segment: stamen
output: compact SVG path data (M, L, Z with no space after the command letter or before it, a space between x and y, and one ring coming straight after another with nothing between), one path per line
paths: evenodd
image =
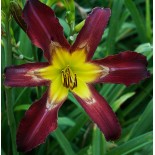
M64 86L67 87L67 79L65 74L64 77Z
M74 82L76 88L77 86L77 78L75 73L75 77Z
M70 84L69 79L69 78L68 76L66 81L67 81L66 87L69 88L69 82Z
M61 71L62 76L62 80L63 86L72 90L76 87L77 87L77 77L75 73L74 75L69 67L69 65L66 67L67 68Z
M64 85L65 81L64 76L64 71L63 70L61 71L62 75L62 82Z

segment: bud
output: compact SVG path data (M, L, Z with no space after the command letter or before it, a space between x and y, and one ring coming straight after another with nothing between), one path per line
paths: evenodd
M75 22L75 9L74 0L64 0L64 4L67 11L66 12L66 20L69 25L71 29L72 32L74 30Z
M83 20L83 21L76 25L74 31L77 33L81 30L85 23L85 20Z
M61 8L65 7L63 6L65 5L61 2L57 2L56 5Z
M25 22L22 17L22 10L21 6L17 3L12 1L11 3L10 1L10 10L11 14L14 18L15 20L22 29L26 32L27 26Z

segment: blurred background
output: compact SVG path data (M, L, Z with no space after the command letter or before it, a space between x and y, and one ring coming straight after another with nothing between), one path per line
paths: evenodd
M99 45L94 55L94 59L102 58L112 54L116 54L122 51L129 50L138 52L146 56L148 61L148 69L151 73L151 77L143 81L138 84L127 87L120 84L97 84L95 87L103 97L104 96L116 114L122 127L122 134L119 140L108 142L105 140L104 136L93 122L92 122L84 111L74 98L72 94L69 94L68 100L64 103L59 112L58 126L57 130L49 135L45 143L27 153L17 153L15 140L16 130L25 112L35 100L39 99L47 88L43 87L37 87L29 88L25 87L21 88L7 88L3 85L4 77L3 78L5 66L23 64L29 62L45 61L41 50L32 45L26 34L23 30L17 23L17 18L20 19L21 11L25 5L25 0L2 0L2 9L1 13L2 17L1 26L1 65L2 69L1 108L1 154L4 155L56 155L136 155L153 155L153 136L153 114L152 91L152 58L153 54L152 45L152 22L153 0L75 0L40 0L44 3L51 7L55 12L62 26L63 26L65 35L71 43L74 41L78 33L82 27L85 19L87 15L93 8L98 6L112 9L112 14L110 20ZM10 94L8 99L5 94ZM10 55L11 60L7 60Z

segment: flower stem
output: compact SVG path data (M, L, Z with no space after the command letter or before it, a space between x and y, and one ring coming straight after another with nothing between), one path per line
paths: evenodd
M69 42L72 44L74 41L74 36L73 38L74 33L75 21L75 7L74 0L68 0L70 1L66 0L63 0L64 6L65 4L66 12L66 21L68 24L70 28Z
M12 50L13 56L17 59L24 60L28 62L33 62L34 60L34 58L32 56L31 58L23 55L24 54L21 54L17 51L13 49Z
M8 119L8 123L10 130L11 135L12 149L13 155L18 155L18 153L16 149L16 126L13 110L13 106L12 99L13 101L12 94L12 89L7 87L5 88L6 98L6 110ZM5 25L6 27L6 38L4 39L5 45L4 43L5 55L5 66L10 66L12 63L12 56L11 43L10 30L9 32L10 28L10 25L9 16L6 15Z

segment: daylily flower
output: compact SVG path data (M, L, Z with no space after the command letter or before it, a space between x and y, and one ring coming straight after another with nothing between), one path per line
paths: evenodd
M27 33L33 44L40 48L44 51L44 55L48 62L31 63L15 66L7 67L5 71L5 85L8 86L20 87L27 86L48 86L47 90L40 100L36 101L29 109L20 123L17 134L17 146L19 151L28 151L35 147L43 142L50 132L55 130L57 126L57 115L59 109L68 96L68 92L72 92L77 100L81 105L90 117L97 125L104 134L107 140L114 140L120 137L121 131L120 125L113 111L104 98L97 92L93 86L93 83L105 82L112 83L121 83L127 85L139 82L150 75L146 68L147 64L146 57L135 52L127 51L98 60L91 60L92 57L101 39L104 30L108 22L111 12L109 8L95 8L88 16L82 29L79 33L73 45L70 45L64 37L63 30L53 11L47 6L37 0L27 0L23 13L23 18L27 26Z

